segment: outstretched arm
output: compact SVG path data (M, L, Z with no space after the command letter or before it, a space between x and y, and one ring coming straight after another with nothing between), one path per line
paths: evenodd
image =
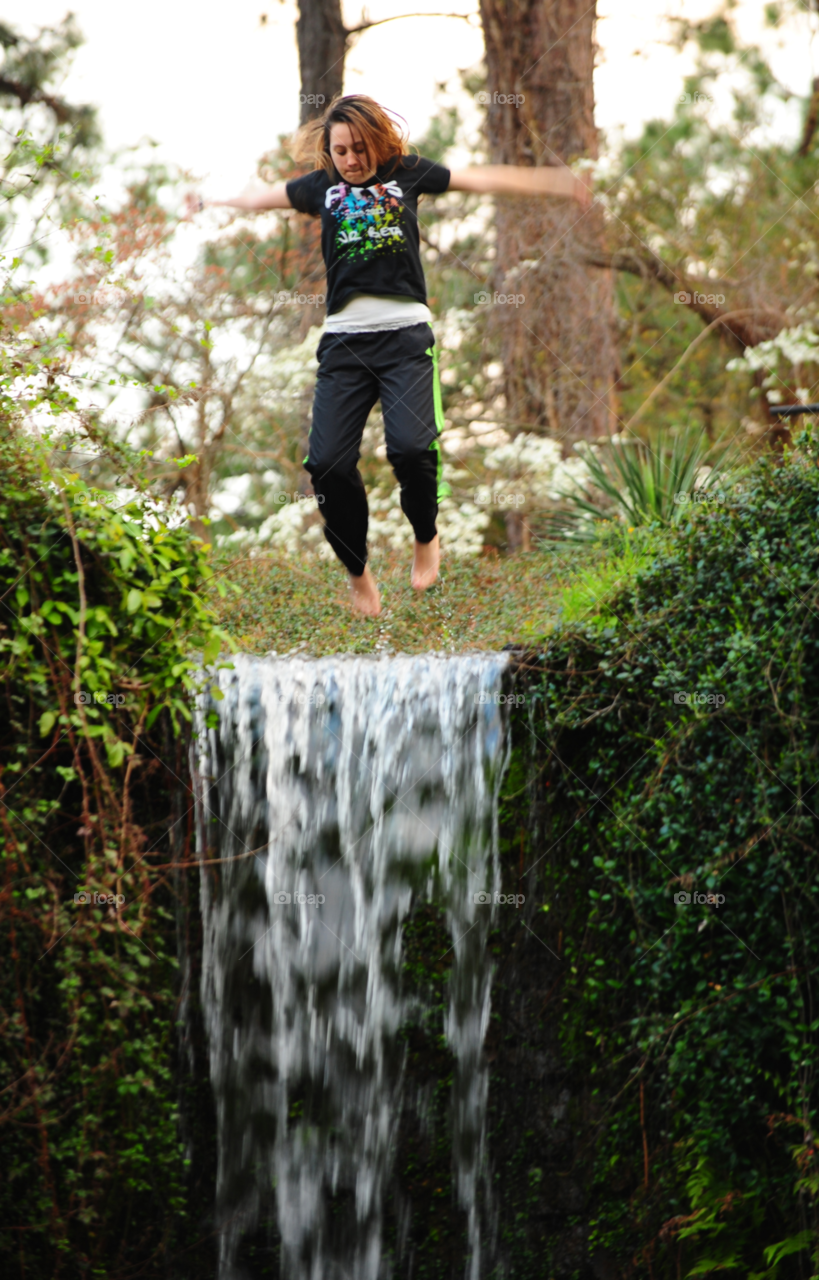
M272 185L264 190L244 194L225 200L204 200L195 193L189 192L185 197L186 211L189 217L207 207L228 207L246 211L262 211L292 208L286 189L286 184L281 182Z
M553 196L574 198L586 209L591 204L592 194L587 182L565 166L528 167L507 165L486 165L451 172L449 190L497 195L502 194L532 196Z

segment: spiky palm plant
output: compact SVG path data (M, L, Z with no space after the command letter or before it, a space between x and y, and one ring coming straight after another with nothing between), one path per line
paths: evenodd
M713 446L700 435L687 434L676 437L671 445L652 446L641 440L613 441L601 446L586 446L578 450L588 470L586 482L575 481L575 490L560 494L570 504L569 509L552 517L549 528L552 535L585 541L598 539L600 522L616 520L634 528L653 523L671 527L685 516L696 494L713 494L716 501L720 482L726 481L729 452L725 449L715 461Z

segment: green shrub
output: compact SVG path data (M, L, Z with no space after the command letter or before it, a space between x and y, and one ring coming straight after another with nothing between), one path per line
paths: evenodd
M531 730L539 759L537 788L546 822L535 845L547 867L547 919L561 920L563 946L561 1038L572 1072L591 1083L595 1110L592 1249L606 1249L624 1273L674 1277L729 1270L743 1276L808 1275L817 1238L816 1111L819 950L819 791L819 473L816 446L807 434L786 461L760 460L734 500L689 513L655 561L615 593L594 626L566 625L546 641L530 688L530 725L517 724L518 750L528 754ZM676 902L673 894L722 895L723 903Z

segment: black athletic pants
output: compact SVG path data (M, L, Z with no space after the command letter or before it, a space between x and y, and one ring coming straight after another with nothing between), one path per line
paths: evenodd
M435 537L440 453L436 420L436 388L434 384L433 334L429 324L421 323L396 330L356 334L325 334L318 347L319 362L306 466L321 502L325 536L339 559L353 576L363 574L367 558L368 505L363 482L357 467L363 431L370 411L380 397L385 427L386 453L401 488L400 502L419 542L428 543Z

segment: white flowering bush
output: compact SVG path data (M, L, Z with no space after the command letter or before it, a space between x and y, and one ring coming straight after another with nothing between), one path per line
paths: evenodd
M819 337L810 323L806 323L789 329L784 329L772 339L760 343L753 347L747 347L742 356L730 360L725 367L730 371L754 372L765 371L767 375L762 383L770 403L779 403L782 399L782 387L789 387L794 378L798 383L804 379L806 365L819 365ZM817 394L815 378L806 380L813 384L796 386L796 397L799 402L807 402ZM790 366L783 376L783 366Z
M558 501L574 481L582 483L588 480L589 474L585 461L578 456L563 460L559 444L552 439L529 433L521 433L508 443L488 450L483 462L490 475L484 501L493 501L512 485L528 506Z
M269 516L257 530L242 528L219 539L219 545L235 549L246 549L252 557L270 549L302 559L316 555L331 559L334 553L324 537L319 503L313 497L289 502ZM412 550L414 538L413 531L400 506L399 486L385 482L371 489L368 495L370 516L368 541L369 549L375 555ZM437 525L441 541L448 554L458 557L471 557L479 554L484 544L484 534L490 519L488 512L474 503L447 497L439 504Z
M485 539L485 533L490 521L489 512L472 502L466 501L458 503L453 497L446 497L440 504L437 524L440 534L442 546L447 553L460 557L470 557L478 555L482 549Z
M303 342L286 347L272 355L259 370L269 383L271 399L275 401L297 399L314 384L318 363L316 356L317 338L315 331L311 329Z
M448 496L439 501L437 526L442 546L448 555L468 558L481 553L490 519L489 513L482 507L471 501ZM370 548L375 554L391 551L411 550L414 539L412 527L400 507L400 491L397 484L386 481L371 490L368 496L370 518L368 539ZM450 484L461 485L468 476L445 463L444 478Z

